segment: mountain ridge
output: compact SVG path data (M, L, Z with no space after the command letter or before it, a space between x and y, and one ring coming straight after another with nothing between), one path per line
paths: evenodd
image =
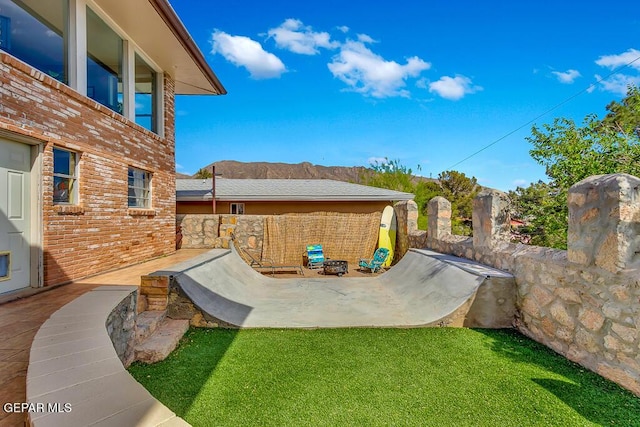
M303 162L295 164L275 162L242 162L231 160L225 160L212 163L202 168L212 173L214 165L216 175L224 178L239 179L330 179L347 182L358 183L362 183L362 173L369 168L358 166L329 166L315 165L309 162ZM193 178L195 174L191 176L177 173L177 178Z

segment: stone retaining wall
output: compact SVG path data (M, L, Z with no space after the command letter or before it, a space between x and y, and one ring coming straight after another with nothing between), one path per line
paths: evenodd
M118 304L108 316L105 324L107 332L112 342L118 356L123 365L127 368L134 360L135 327L137 314L137 292L131 292Z
M235 235L240 246L261 253L264 237L264 215L199 214L182 214L177 216L177 225L182 226L182 248L228 248L232 233Z
M473 224L474 238L451 235L451 204L442 197L433 198L428 205L428 232L419 231L410 224L399 229L411 246L422 247L474 260L510 272L516 277L519 313L514 324L523 333L568 358L640 395L640 246L640 179L626 174L615 174L587 178L569 190L569 230L567 251L512 243L508 242L509 208L507 195L494 190L481 192L474 201ZM398 213L413 211L415 202L409 201L395 206Z

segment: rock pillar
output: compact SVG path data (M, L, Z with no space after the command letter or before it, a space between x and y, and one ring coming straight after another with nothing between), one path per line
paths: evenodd
M473 200L473 212L472 216L473 230L473 247L491 247L500 242L510 241L510 227L509 200L507 195L500 191L487 189L480 192Z
M451 235L451 203L443 197L438 196L431 199L428 203L427 209L428 217L428 221L427 238L430 240L434 239L436 240L440 240L447 236Z
M584 179L570 188L568 198L569 219L568 230L568 257L569 261L587 266L594 265L613 273L623 270L640 267L640 179L627 174L611 174L594 176Z

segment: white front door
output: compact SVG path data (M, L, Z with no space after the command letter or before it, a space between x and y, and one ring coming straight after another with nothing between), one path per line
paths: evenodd
M0 294L12 291L30 286L30 177L31 163L30 146L0 139Z

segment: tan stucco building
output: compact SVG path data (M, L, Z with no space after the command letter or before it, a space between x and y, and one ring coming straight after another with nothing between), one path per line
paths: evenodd
M361 213L381 212L385 206L401 201L413 199L413 194L356 184L324 179L243 179L211 178L209 179L176 179L176 192L177 214L231 214L272 215L329 211L327 212Z

